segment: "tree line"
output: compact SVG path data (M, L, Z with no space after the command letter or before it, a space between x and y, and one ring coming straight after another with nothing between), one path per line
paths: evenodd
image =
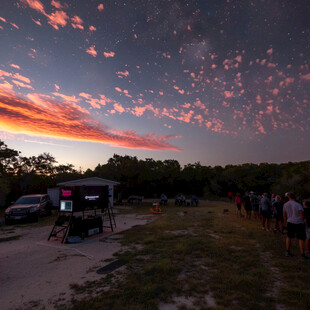
M263 163L257 164L248 163L240 165L231 165L210 167L202 165L198 162L181 167L180 163L175 159L155 160L151 158L140 160L135 156L122 156L115 154L104 164L98 164L93 170L88 168L85 172L76 170L72 164L60 165L50 153L44 153L37 156L23 157L18 151L8 148L6 144L0 140L0 206L5 206L22 194L39 193L45 193L48 187L54 187L57 183L84 177L99 177L120 182L120 184L116 190L116 197L126 198L130 195L139 195L152 198L158 197L164 192L170 199L180 193L189 196L193 194L203 198L226 197L229 191L243 193L247 191L277 193L282 194L289 191L293 191L298 195L304 197L310 197L310 161L284 163L280 164Z

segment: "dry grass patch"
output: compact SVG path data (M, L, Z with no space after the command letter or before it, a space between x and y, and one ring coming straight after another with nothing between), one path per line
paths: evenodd
M279 309L279 306L291 309L297 306L301 309L309 308L310 291L308 281L310 263L301 261L298 256L288 259L283 256L285 236L264 232L260 228L258 222L244 220L236 217L234 205L221 202L208 202L196 207L182 207L168 206L164 208L164 215L159 215L157 220L144 226L139 226L122 233L122 245L126 250L116 254L114 258L126 260L128 263L125 268L104 276L100 280L80 285L72 285L75 296L72 300L71 309L158 309L159 305L163 310L168 305L175 305L176 309ZM144 206L139 205L128 211L139 210L139 214L149 214L150 205ZM102 293L92 294L98 288L102 289ZM78 294L83 294L83 299L78 298Z

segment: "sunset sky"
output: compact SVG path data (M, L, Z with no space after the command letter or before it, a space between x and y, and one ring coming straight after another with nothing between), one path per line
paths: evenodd
M231 0L134 0L130 1L54 0L2 0L0 15L0 138L10 147L21 151L25 157L50 152L62 164L70 163L85 170L105 163L114 154L136 156L140 159L177 159L182 165L199 161L204 165L218 165L269 162L277 163L310 159L310 70L310 1L268 0L241 1Z

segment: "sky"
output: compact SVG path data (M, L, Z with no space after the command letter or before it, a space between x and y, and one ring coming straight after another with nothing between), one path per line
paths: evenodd
M151 158L156 160L175 159L182 165L198 162L209 166L262 162L277 163L310 160L310 110L309 106L310 84L310 2L306 0L295 1L265 0L242 1L228 0L133 0L129 1L27 0L2 0L0 15L0 139L10 147L20 151L23 156L36 156L45 152L52 154L60 164L69 163L84 170L106 163L114 154L136 156L140 159Z

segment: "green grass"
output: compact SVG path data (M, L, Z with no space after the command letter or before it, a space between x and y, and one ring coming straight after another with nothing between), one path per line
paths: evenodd
M262 231L258 222L235 217L235 205L223 202L206 202L197 207L180 207L170 206L164 207L164 214L158 216L157 220L147 225L135 227L122 233L122 245L130 250L120 252L115 255L115 259L124 259L128 261L125 271L116 270L97 281L86 283L82 285L72 284L72 290L77 294L83 294L82 299L78 298L72 300L71 309L157 309L160 302L172 303L175 296L192 297L194 301L193 308L198 309L208 309L205 299L211 292L215 300L217 309L276 309L279 304L283 305L288 309L308 309L310 304L310 288L308 284L310 262L302 261L298 254L297 244L293 243L293 249L296 253L296 257L288 258L284 257L285 236ZM128 213L150 214L151 204L135 206L130 210L121 210ZM91 295L98 288L103 292ZM186 305L178 305L180 309L187 309ZM227 208L229 212L222 212Z

